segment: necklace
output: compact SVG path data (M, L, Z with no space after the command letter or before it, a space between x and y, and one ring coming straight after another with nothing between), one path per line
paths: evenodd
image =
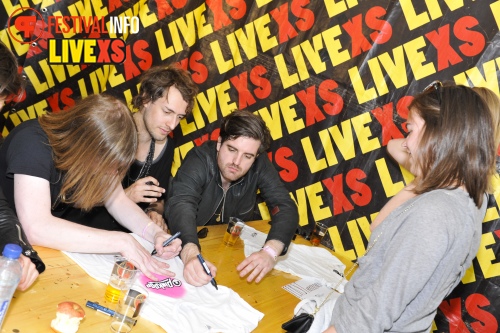
M154 155L155 149L155 141L152 137L148 153L146 159L139 172L138 176L134 179L130 177L130 167L128 173L127 171L128 184L129 186L134 183L138 180L147 176L149 173L150 168L153 162Z
M216 220L215 218L216 223L221 223L221 221L224 215L224 207L225 203L226 195L227 190L223 189L223 197L216 210L216 213L218 209L220 206L220 210L219 214L215 213L214 216L216 216Z
M314 311L312 315L315 315L320 309L327 301L334 292L338 292L339 294L338 288L343 281L348 277L355 268L359 266L358 261L359 260L356 260L351 267L348 272L344 275L342 277L340 280L325 298L322 303L318 306L316 306ZM367 249L364 255L365 257L369 252L374 246L382 234L382 232L380 232L369 247Z

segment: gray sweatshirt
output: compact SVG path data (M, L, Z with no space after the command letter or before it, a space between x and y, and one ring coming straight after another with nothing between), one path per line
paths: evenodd
M397 208L372 232L368 247L377 240L367 255L359 258L359 267L347 285L344 294L340 296L334 308L331 322L339 333L400 332L429 332L439 304L453 289L460 281L478 251L482 230L481 224L486 212L487 201L486 196L481 209L477 208L467 193L460 189L454 190L435 190L418 196L407 201Z

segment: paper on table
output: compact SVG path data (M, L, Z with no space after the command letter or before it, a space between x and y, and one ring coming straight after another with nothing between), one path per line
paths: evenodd
M323 298L327 296L331 289L325 286L320 283L313 280L305 279L300 280L283 286L283 289L287 291L302 300L308 298L316 297Z

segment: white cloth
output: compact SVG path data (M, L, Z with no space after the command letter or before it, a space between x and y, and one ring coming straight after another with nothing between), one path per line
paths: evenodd
M176 273L176 279L180 280L185 291L183 296L179 298L173 298L149 291L149 296L141 312L140 316L159 325L169 333L243 333L250 332L257 327L258 323L265 315L253 308L236 293L232 289L219 285L217 290L210 284L200 287L195 287L186 283L183 277L183 262L177 257L166 261L170 266L170 270ZM64 252L92 277L107 285L114 262L114 255L88 254ZM154 246L138 236L132 234L147 250L152 251Z
M310 333L320 333L327 329L330 325L333 309L335 305L336 301L341 293L333 292L326 302L322 305L320 309L314 316L314 320L310 328L307 332ZM304 299L298 303L294 310L294 315L298 315L302 313L306 313L313 314L316 306L320 306L323 302L325 298L314 298Z
M278 257L277 263L274 268L314 282L318 282L331 288L336 288L339 292L343 292L346 281L343 277L345 266L342 262L328 251L322 248L291 243L286 255ZM330 325L331 316L336 300L341 294L335 291L315 315L315 318L308 332L311 333L320 333L327 329ZM246 256L260 250L265 242L267 236L268 235L246 225L242 231L240 236L244 241L244 252ZM306 312L311 314L314 312L316 305L321 305L328 294L324 296L308 298L301 301L297 304L294 310L294 316Z
M339 274L344 274L345 266L342 262L327 250L322 248L291 243L286 255L278 257L277 263L274 268L308 280L315 281L330 287L335 287L342 279ZM244 242L244 252L246 257L255 252L260 250L265 242L267 235L247 225L243 229L240 235ZM343 285L339 285L338 291L343 291Z

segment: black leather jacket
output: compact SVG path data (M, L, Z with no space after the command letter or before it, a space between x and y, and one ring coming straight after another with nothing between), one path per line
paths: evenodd
M31 259L39 273L42 273L45 269L45 265L37 253L32 247L28 241L26 236L17 217L13 211L9 206L5 198L2 190L0 188L0 252L2 251L6 244L11 243L20 245L23 250L23 254Z
M298 209L266 154L260 154L256 159L246 175L231 184L224 197L219 169L217 165L216 141L208 141L199 147L193 148L187 155L171 184L165 210L165 216L172 233L181 231L183 244L193 243L200 247L197 235L197 227L208 223L219 205L223 201L223 220L227 221L229 217L238 217L245 221L252 220L257 197L257 189L266 203L271 215L271 227L267 240L280 240L285 246L282 254L285 254L298 226Z

